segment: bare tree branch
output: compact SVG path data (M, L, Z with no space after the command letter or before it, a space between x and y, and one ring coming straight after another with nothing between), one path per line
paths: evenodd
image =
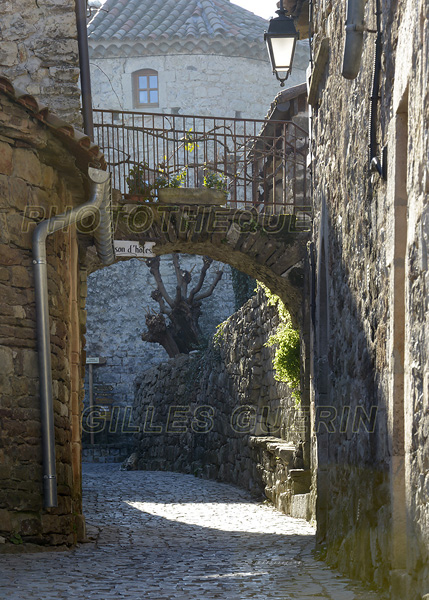
M174 253L172 257L174 267L176 275L177 282L176 291L176 302L180 302L181 298L185 297L183 293L183 278L182 273L180 267L179 258L177 253Z
M209 288L208 289L208 290L200 294L194 296L194 301L196 302L206 298L210 296L213 292L223 275L223 271L221 270L222 271L217 271L216 276L213 282Z
M147 264L149 265L151 274L152 274L156 282L158 289L164 298L172 309L174 305L174 302L169 295L166 290L163 282L161 276L159 268L160 266L160 257L156 257L151 259L147 259Z
M151 292L151 298L159 303L161 313L166 314L168 317L171 313L171 310L167 308L166 303L165 305L164 299L159 289L157 288Z
M199 280L197 284L192 290L189 296L189 301L192 302L195 296L201 289L205 279L207 271L211 265L213 261L214 260L206 256L204 256L203 259L203 266L201 270Z

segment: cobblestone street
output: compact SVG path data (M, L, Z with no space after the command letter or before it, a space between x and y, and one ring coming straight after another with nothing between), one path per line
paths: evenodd
M338 600L379 600L379 596L356 585L313 558L314 529L304 521L287 517L269 506L255 502L245 492L234 486L198 479L190 475L159 472L123 472L114 464L85 464L83 477L85 512L89 533L97 542L83 544L72 551L6 555L0 556L0 598L10 600L82 600L140 599L151 600L203 600L208 599L239 600L256 599L297 600L323 599Z

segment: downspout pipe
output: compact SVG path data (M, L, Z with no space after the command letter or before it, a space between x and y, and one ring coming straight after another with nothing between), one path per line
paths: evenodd
M58 507L56 478L55 441L53 399L48 298L48 285L46 251L46 241L48 236L92 215L100 215L100 220L94 235L96 239L97 251L104 265L111 264L114 260L114 255L110 214L111 206L110 173L89 167L89 175L92 184L91 197L89 201L70 211L41 222L35 229L33 235L33 258L35 285L37 337L41 410L44 499L44 508Z
M377 34L375 44L372 90L370 100L370 112L369 135L369 154L370 170L377 172L382 178L386 179L385 167L382 163L377 155L377 110L380 97L380 82L381 64L382 44L381 21L381 13L380 0L376 0L376 14Z
M363 33L367 30L365 26L364 19L365 0L348 0L347 8L346 29L346 36L343 60L342 76L348 79L355 79L360 69L361 59L363 48Z
M94 138L91 81L90 75L89 52L87 26L87 0L76 0L75 8L77 29L81 91L82 99L82 106L84 130L85 134L89 136L92 141Z

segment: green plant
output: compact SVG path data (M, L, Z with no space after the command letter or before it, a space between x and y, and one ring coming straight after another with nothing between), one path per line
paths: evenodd
M9 538L9 541L16 545L20 545L23 544L23 540L20 534L15 532L14 533L13 532Z
M211 171L204 167L204 175L203 186L207 188L218 189L216 190L227 191L227 180L225 176Z
M213 343L214 347L220 347L223 341L224 335L224 330L229 320L229 318L217 325L216 330L216 331L213 336Z
M159 175L152 184L147 180L149 168L145 162L140 164L136 165L131 169L127 178L126 179L130 194L141 196L146 200L156 200L157 190L168 187L173 188L178 188L182 187L184 181L187 173L187 168L183 168L180 172L173 176L169 176L161 167L158 167Z
M191 127L186 133L184 139L184 147L187 151L187 152L191 153L195 150L194 149L199 147L199 146L194 140L193 128Z
M300 402L300 338L299 331L293 328L291 318L286 308L280 298L271 292L262 284L258 282L256 287L264 290L267 300L268 305L277 307L280 320L280 324L276 332L266 341L265 347L276 346L273 362L276 380L287 383L297 404Z
M155 190L163 188L181 188L186 177L187 172L187 168L185 167L177 174L170 178L168 174L163 170L159 167L159 172L163 174L156 178L153 187Z
M300 402L300 395L299 391L300 383L300 343L299 332L287 324L282 324L275 334L270 337L265 345L268 346L277 346L273 362L276 380L286 382L289 386L296 401Z
M178 188L182 187L183 184L186 177L187 171L187 167L183 168L181 172L174 176L173 176L169 182L168 187L173 188Z
M247 222L243 222L245 223L240 224L240 228L241 232L246 233L254 233L259 231L261 236L262 235L267 235L264 231L263 226L256 220L252 218Z
M146 199L149 199L154 186L147 181L149 166L145 163L141 163L136 165L130 169L129 174L126 178L126 181L129 189L129 193L142 196Z

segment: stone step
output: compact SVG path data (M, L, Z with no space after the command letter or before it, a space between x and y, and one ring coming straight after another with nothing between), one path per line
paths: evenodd
M303 494L299 494L291 496L291 503L290 516L296 518L304 519L308 521L311 520L310 495L308 492Z
M299 494L304 494L309 492L311 483L311 470L307 469L290 469L288 472L288 476L292 481L292 492L294 495Z

